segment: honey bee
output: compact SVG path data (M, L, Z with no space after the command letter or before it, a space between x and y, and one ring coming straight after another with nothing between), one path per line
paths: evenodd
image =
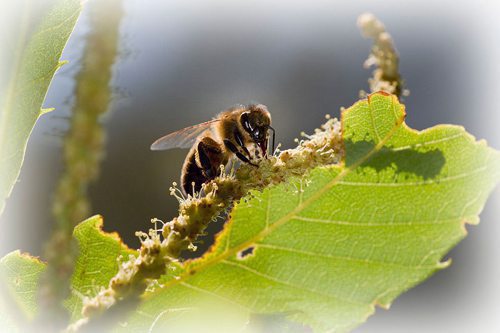
M245 106L241 105L230 108L220 113L215 119L176 131L160 138L151 145L151 150L166 150L174 148L190 148L183 165L181 176L181 186L185 194L201 190L202 184L214 179L219 173L221 165L226 166L234 156L245 163L256 166L255 162L262 158L266 158L269 138L269 130L273 131L272 148L274 152L275 131L271 126L271 116L265 105L259 104L252 104Z

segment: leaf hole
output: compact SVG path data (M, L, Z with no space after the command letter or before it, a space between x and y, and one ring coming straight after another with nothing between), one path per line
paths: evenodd
M249 256L253 256L254 255L254 251L255 247L253 246L251 246L239 252L238 251L237 258L240 260L244 260L248 258Z

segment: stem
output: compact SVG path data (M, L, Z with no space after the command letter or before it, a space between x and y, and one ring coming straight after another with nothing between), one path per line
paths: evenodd
M385 26L372 13L366 13L359 16L357 23L362 35L373 40L373 44L370 55L364 64L365 69L372 66L376 67L372 74L374 75L368 81L371 93L380 91L384 91L395 95L399 98L402 94L407 95L409 91L403 90L403 81L399 72L399 56L391 36L385 29Z
M47 270L42 279L39 297L41 313L39 319L45 327L62 328L69 319L67 312L62 303L69 296L71 276L77 251L76 245L72 237L74 227L90 214L90 204L87 195L89 184L96 179L99 171L99 165L103 155L104 141L104 132L98 118L107 111L112 93L110 85L112 74L112 66L117 56L119 28L121 16L121 0L108 0L89 3L91 32L87 35L87 43L83 57L83 65L76 79L76 89L70 129L64 140L64 154L65 169L60 178L54 197L53 212L56 222L52 236L45 246L45 257L48 262Z

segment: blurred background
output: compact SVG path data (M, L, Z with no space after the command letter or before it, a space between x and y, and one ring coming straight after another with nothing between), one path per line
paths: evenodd
M411 94L404 99L408 114L407 123L413 128L422 129L441 123L460 124L479 139L486 139L491 146L500 150L499 112L500 38L499 5L494 1L335 1L256 1L114 0L99 19L115 22L117 35L102 46L116 45L116 49L110 54L88 46L91 27L97 23L87 5L61 58L70 61L56 75L43 106L57 108L39 120L30 139L21 175L0 221L0 257L16 248L41 256L43 243L50 237L53 224L52 203L63 169L63 139L70 129L72 111L79 101L76 95L83 57L111 57L111 103L109 108L97 116L106 141L96 154L104 157L97 165L98 175L89 188L88 206L91 214L104 215L105 230L118 232L130 247L139 247L134 231L149 229L151 217L167 220L176 215L177 201L168 195L170 183L178 180L186 151L151 152L148 147L157 137L180 128L205 121L224 109L237 103L259 102L267 105L272 114L278 140L288 149L301 131L311 132L323 122L326 112L338 117L340 107L347 107L357 100L359 89L368 89L366 81L372 72L361 67L371 48L371 42L362 38L356 26L356 18L365 11L373 12L386 25L400 53L400 71ZM500 332L500 241L500 189L496 189L483 211L480 226L469 228L469 236L448 255L453 259L453 265L397 299L390 311L380 310L355 332Z

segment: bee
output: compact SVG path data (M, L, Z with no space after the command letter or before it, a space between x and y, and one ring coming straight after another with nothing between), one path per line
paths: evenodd
M185 194L193 191L199 192L203 184L215 178L219 173L221 165L226 166L232 158L236 157L243 162L257 167L256 161L267 157L267 153L270 129L273 133L272 140L272 151L274 151L275 132L271 125L271 116L265 105L259 104L251 104L246 106L241 105L230 108L218 114L216 118L206 122L185 128L161 137L151 145L151 150L166 150L174 148L190 148L183 165L181 176L181 186Z

